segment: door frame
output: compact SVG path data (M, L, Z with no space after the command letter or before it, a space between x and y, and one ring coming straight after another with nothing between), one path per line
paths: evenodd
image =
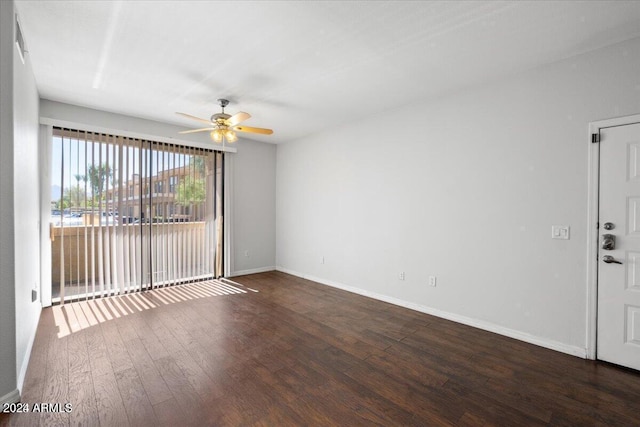
M590 148L588 152L588 213L587 224L588 228L587 237L587 281L586 334L586 357L593 360L597 359L597 320L598 308L597 304L598 286L598 241L599 231L598 227L599 217L599 187L600 140L595 144L592 139L593 134L600 135L600 129L640 123L640 114L626 116L590 122L588 128L588 141Z

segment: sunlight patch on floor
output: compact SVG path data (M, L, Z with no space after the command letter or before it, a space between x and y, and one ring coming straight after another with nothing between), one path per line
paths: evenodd
M158 288L153 290L73 302L52 307L55 324L58 329L58 339L90 327L125 316L167 305L196 299L232 295L245 294L258 291L226 279L222 279Z

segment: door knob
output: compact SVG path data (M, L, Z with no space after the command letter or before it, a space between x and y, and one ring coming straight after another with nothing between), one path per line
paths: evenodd
M610 234L603 234L602 239L601 248L605 250L614 250L615 248L615 236Z
M615 260L612 256L608 255L603 256L603 262L610 264L608 263L622 264L622 262Z

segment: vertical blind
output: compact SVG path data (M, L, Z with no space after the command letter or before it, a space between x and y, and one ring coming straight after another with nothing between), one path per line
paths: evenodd
M132 292L222 276L222 267L224 154L216 151L131 138L58 128L53 130L51 231L52 247L52 301L59 302Z

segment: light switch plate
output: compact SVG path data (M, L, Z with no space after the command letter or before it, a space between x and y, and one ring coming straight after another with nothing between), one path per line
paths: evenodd
M552 228L552 239L556 239L569 240L570 236L570 228L569 226L561 225L553 225Z

